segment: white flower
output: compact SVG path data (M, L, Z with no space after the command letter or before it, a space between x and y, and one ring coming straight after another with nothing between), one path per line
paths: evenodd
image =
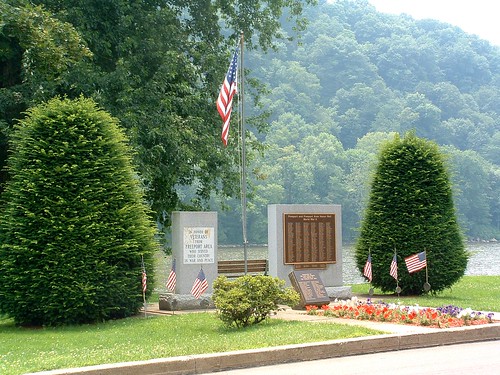
M473 313L472 309L470 308L468 308L463 310L456 316L459 318L466 317L470 317Z

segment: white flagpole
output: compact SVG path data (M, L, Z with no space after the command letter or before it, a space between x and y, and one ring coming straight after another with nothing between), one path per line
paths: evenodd
M241 181L241 193L242 215L242 230L244 253L244 273L247 274L248 268L248 261L247 246L248 242L247 237L247 215L246 211L247 207L246 192L246 158L245 135L244 112L244 61L244 35L241 31L240 46L241 54L240 52L239 76L240 88L239 92L240 114L240 122L241 140L242 144L241 149L241 162L242 166Z

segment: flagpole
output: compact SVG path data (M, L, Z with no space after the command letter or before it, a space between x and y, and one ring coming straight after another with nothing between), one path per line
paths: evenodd
M144 315L144 317L147 317L147 308L146 301L145 290L144 285L141 285L143 297ZM142 281L144 284L144 275L146 271L145 270L145 266L144 262L143 255L141 255L141 259L143 275L142 274L143 281Z
M429 263L427 257L427 251L425 248L424 251L426 263L425 269L426 273L426 281L424 285L424 291L428 292L429 290L430 292L431 286L428 280L428 265Z
M247 215L246 208L247 210L246 189L246 156L245 135L244 112L244 69L243 65L244 59L244 35L241 31L240 44L240 50L241 50L239 67L240 71L240 112L241 144L242 142L241 151L241 162L242 166L241 177L241 193L242 215L242 230L244 253L244 274L246 275L248 270L247 237Z
M396 262L396 277L396 284L397 284L396 288L396 292L399 298L400 295L401 289L399 286L399 281L398 268L397 258L397 254L396 245L394 248L394 255Z
M371 297L374 293L374 291L372 285L373 272L372 267L373 267L371 257L371 246L369 249L369 253L368 258L370 261L371 276L369 281L370 283L370 288L368 293Z
M428 267L427 254L426 250L424 250L426 262L426 268L425 266L426 272L426 283L428 283Z

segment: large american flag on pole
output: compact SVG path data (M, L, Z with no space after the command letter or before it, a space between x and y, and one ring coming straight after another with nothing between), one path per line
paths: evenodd
M221 137L224 145L227 146L231 113L232 109L232 102L234 94L237 92L237 71L238 49L237 47L234 53L228 70L221 88L217 101L217 109L223 121L222 133Z
M173 292L175 291L176 281L176 262L175 257L172 262L172 266L167 280L166 285L167 290L169 290Z
M425 251L418 253L405 258L405 262L407 266L409 274L420 270L426 267L427 265L426 255Z
M191 294L196 298L198 299L208 288L208 284L207 280L203 271L203 269L200 269L199 273L193 285L191 290Z

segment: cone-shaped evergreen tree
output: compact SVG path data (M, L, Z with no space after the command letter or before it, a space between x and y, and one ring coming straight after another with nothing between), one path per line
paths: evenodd
M11 178L3 195L0 230L0 312L8 314L20 325L52 325L85 323L125 317L137 313L142 304L141 271L141 257L145 262L149 285L153 283L152 260L156 247L154 223L149 220L137 177L132 168L130 150L116 120L96 106L92 100L81 98L77 100L54 99L29 111L26 118L17 127L12 139L12 151L8 163Z
M414 133L407 133L403 139L397 136L382 148L377 168L373 180L368 204L361 227L360 236L356 245L356 264L361 273L371 251L373 276L372 285L386 291L395 291L397 282L389 273L391 263L395 250L397 254L399 282L403 294L423 294L427 271L431 292L438 292L451 286L463 276L467 265L468 257L455 213L450 182L443 157L435 143L416 137ZM426 250L428 268L409 274L403 258Z

